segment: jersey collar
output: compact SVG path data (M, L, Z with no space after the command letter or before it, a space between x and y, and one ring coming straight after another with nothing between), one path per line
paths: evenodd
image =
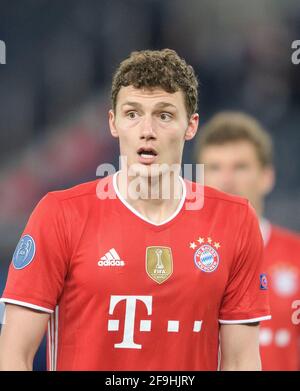
M144 216L138 211L129 204L119 191L117 184L117 175L118 175L120 171L117 171L113 176L113 187L116 194L119 199L127 209L128 209L139 218L144 221L154 226L161 226L168 223L174 219L179 214L183 207L186 197L187 189L186 191L186 186L185 182L181 176L179 176L180 181L182 185L182 194L181 199L176 210L175 211L170 217L163 221L159 223L155 223Z
M270 222L266 219L262 217L259 219L259 223L262 236L263 238L264 244L266 247L268 243L271 235L271 226Z

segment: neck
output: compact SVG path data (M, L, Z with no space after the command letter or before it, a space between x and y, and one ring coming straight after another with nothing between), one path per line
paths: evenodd
M256 212L258 219L261 219L263 217L264 211L264 200L260 199L258 199L251 203Z
M128 172L121 170L117 175L117 187L122 197L137 211L151 222L158 223L168 219L176 210L182 200L183 192L183 182L179 175L179 172L170 172L162 173L156 176L151 177L147 176L135 176L137 177L128 176Z
M269 221L265 218L263 217L264 205L264 201L262 200L257 200L255 204L253 206L256 212L259 223L260 229L265 247L268 244L271 232L271 227Z

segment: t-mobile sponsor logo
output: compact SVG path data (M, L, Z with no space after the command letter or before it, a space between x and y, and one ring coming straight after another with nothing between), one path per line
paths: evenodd
M145 305L147 309L148 315L152 314L152 296L111 296L109 314L112 315L114 311L116 304L124 300L126 300L124 329L123 338L122 342L118 343L113 346L116 348L122 348L141 349L142 345L134 343L134 331L135 323L136 305L137 301L141 301ZM115 331L119 330L119 320L110 319L108 323L108 331ZM151 320L140 320L140 331L151 331Z
M268 346L272 344L276 346L281 348L286 347L290 344L291 340L291 333L289 329L283 328L275 330L273 330L270 328L266 327L262 327L259 331L259 341L261 346Z
M109 315L113 315L116 305L125 300L125 319L124 324L123 339L121 342L114 344L114 348L120 348L141 349L143 345L134 342L134 333L136 321L136 307L138 302L143 304L146 307L149 317L152 313L152 296L135 296L131 295L125 296L116 296L112 295L110 299ZM167 325L167 332L174 333L180 332L180 324L179 320L168 320ZM142 332L151 332L151 319L139 319L139 330ZM119 331L119 319L109 319L108 324L108 331ZM193 328L192 332L201 332L202 320L196 320L193 324Z

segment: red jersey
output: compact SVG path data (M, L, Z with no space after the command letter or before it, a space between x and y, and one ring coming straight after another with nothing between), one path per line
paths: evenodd
M257 219L247 200L204 187L204 207L198 210L190 210L186 205L200 185L182 179L183 195L176 212L166 221L159 224L152 223L137 212L122 198L117 188L116 175L77 186L68 190L48 193L40 202L31 216L14 254L2 301L22 305L51 313L48 331L48 369L54 370L216 370L218 366L219 324L249 323L270 318L266 278L262 266L263 244ZM111 188L112 198L99 197L99 184L101 189Z
M272 225L267 228L265 236L265 266L269 277L270 297L270 303L272 316L272 320L265 326L261 326L260 331L260 338L262 365L263 370L300 370L300 318L299 314L300 302L300 236L287 230Z

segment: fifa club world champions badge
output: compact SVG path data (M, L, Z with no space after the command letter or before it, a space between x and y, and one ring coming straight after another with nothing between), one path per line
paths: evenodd
M191 242L189 246L194 252L194 262L197 268L204 272L209 273L214 272L217 268L219 264L220 260L219 253L218 255L218 250L221 246L219 242L214 242L209 236L205 241L205 237L199 237L195 242Z

